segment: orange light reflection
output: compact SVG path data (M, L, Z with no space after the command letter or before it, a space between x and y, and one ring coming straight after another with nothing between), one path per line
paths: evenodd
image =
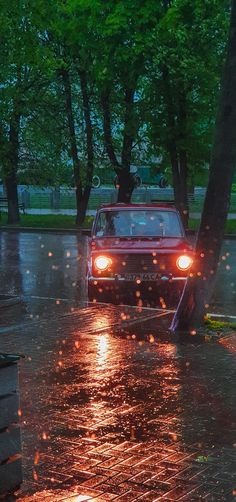
M109 339L108 335L103 334L105 335L100 335L99 339L98 337L97 353L96 357L98 365L102 367L105 363L108 355L109 347Z

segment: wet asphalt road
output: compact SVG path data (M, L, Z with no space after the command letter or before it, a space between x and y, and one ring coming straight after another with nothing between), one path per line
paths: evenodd
M3 232L0 236L1 271L0 294L24 295L28 297L27 304L30 304L31 297L68 299L74 301L76 305L87 300L85 271L86 267L87 238L74 235L38 233L25 233ZM222 250L219 269L214 293L210 307L210 312L236 316L236 240L225 241Z
M150 309L86 304L85 258L87 239L69 235L8 232L1 235L0 294L22 295L23 302L1 310L0 327L0 351L24 353L26 357L20 364L20 373L24 482L16 499L26 502L55 502L60 500L78 502L90 500L99 502L113 500L128 502L132 500L161 501L183 500L234 501L236 491L236 385L236 340L233 335L219 342L204 343L200 345L174 343L167 331L172 314ZM213 309L233 315L235 311L235 265L236 243L225 243L215 295Z

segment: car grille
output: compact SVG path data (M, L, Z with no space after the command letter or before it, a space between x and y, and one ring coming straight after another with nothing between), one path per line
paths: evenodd
M111 254L112 261L112 265L109 271L107 270L102 273L103 276L108 276L116 274L134 273L138 275L138 274L152 272L160 273L164 274L171 273L176 270L175 261L177 257L172 255L154 254L149 253L143 254L122 254ZM96 271L94 271L96 276Z
M112 271L118 274L127 273L146 273L157 272L164 273L173 272L173 267L175 270L175 258L169 255L153 254L149 254L127 254L113 255L112 257L113 263L112 267Z

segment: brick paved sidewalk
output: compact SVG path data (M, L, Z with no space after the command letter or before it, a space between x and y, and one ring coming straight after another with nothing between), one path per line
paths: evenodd
M24 319L15 326L0 329L0 351L21 352L27 357L20 365L24 482L17 497L19 501L49 502L62 500L78 502L86 500L99 501L190 501L194 500L225 501L236 500L236 384L236 343L234 337L218 342L185 345L174 343L167 331L171 314L144 309L140 312L133 308L94 306L72 311L66 307L48 302L43 304L34 300L44 314L40 319L24 314Z

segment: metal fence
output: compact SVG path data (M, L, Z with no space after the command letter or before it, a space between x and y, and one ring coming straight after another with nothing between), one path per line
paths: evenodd
M39 214L55 213L68 214L74 214L76 210L75 190L66 188L54 189L56 188L48 188L42 189L38 187L31 187L19 186L19 200L24 203L26 209L26 213ZM174 198L173 189L169 187L162 189L154 187L145 187L136 188L133 193L132 202L137 203L147 203L153 200L170 200ZM117 190L112 187L101 187L96 189L92 189L88 206L88 214L92 214L100 204L112 203L116 201L117 195ZM206 190L203 188L195 188L194 194L189 195L189 200L190 212L200 213L202 210ZM236 212L236 193L232 193L230 208L230 212ZM0 187L0 196L4 195L2 187Z

